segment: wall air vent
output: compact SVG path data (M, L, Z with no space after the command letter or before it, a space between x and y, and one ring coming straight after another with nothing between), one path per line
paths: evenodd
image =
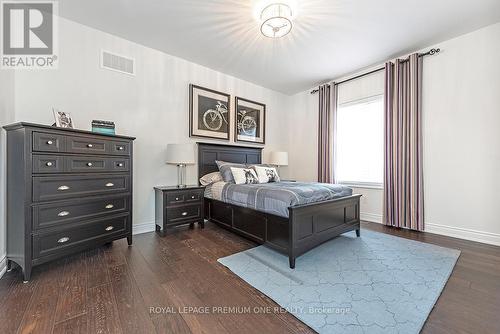
M107 69L118 72L131 75L135 75L135 59L115 54L103 50L101 53L101 68Z

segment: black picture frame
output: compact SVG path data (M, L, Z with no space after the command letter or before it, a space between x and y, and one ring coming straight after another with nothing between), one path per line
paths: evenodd
M230 104L231 100L231 95L211 89L196 85L190 83L189 88L189 137L207 138L230 141L231 114Z
M236 96L235 99L235 112L234 135L235 141L249 143L265 145L266 121L266 105L262 103L243 98ZM243 115L239 110L245 108ZM246 130L243 128L246 124ZM247 115L252 112L252 115ZM242 121L246 119L246 122Z

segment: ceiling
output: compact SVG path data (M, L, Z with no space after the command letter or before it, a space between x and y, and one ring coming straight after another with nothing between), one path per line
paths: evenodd
M270 39L261 35L259 24L255 18L254 9L262 0L65 0L59 2L60 15L72 20L135 42L286 94L293 94L310 88L317 84L383 61L389 58L419 49L479 28L500 21L500 0L295 0L294 7L297 13L291 33L280 39Z

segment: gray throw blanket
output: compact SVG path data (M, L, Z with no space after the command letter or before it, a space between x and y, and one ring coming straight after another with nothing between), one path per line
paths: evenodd
M339 198L352 195L352 189L338 184L311 183L295 182L279 182L277 183L253 184L239 184L228 183L223 187L221 200L224 202L253 209L275 215L285 217L289 216L288 207L317 202Z

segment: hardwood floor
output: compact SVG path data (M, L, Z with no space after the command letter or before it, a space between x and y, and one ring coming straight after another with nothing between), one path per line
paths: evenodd
M275 303L215 261L219 258L256 246L248 241L209 223L204 230L181 228L161 238L154 233L135 235L133 247L128 247L125 240L35 268L31 281L23 285L21 274L17 268L0 278L0 333L219 333L310 333L314 332L290 314L277 312L263 313L266 307L277 307ZM460 249L462 253L450 279L423 329L423 333L500 333L500 247L493 246L435 235L388 228L379 224L363 223L364 228L452 248ZM256 308L262 312L238 314L220 309L214 314L211 307L233 307L232 311ZM203 314L207 306L211 314Z

